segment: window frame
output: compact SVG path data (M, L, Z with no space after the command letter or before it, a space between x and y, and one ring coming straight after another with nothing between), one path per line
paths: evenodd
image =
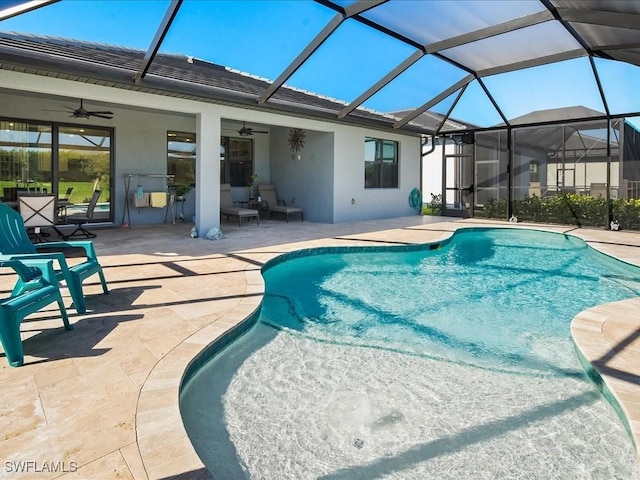
M3 188L9 185L17 190L18 188L32 189L49 192L57 195L62 193L60 182L65 182L64 178L61 178L61 162L64 162L62 152L66 151L65 145L61 145L60 136L67 129L74 129L80 133L85 129L89 131L101 130L106 133L105 138L109 138L109 145L106 149L109 156L109 172L103 182L103 197L109 205L108 215L102 220L110 222L114 222L115 210L114 194L115 190L114 178L116 165L115 128L111 126L102 126L54 121L46 121L34 119L0 116L0 122L6 122L10 127L15 123L31 126L47 127L46 134L50 136L48 142L42 144L47 147L38 147L39 141L26 143L27 149L40 148L46 151L47 164L43 172L48 172L49 177L40 179L32 185L23 181L30 178L5 177L5 173L10 174L13 170L8 166L14 161L9 153L3 155L2 162L9 162L4 166L0 166L0 197L4 197ZM71 197L83 204L85 198L77 198L78 192L74 192Z
M168 175L174 175L174 182L178 184L184 184L195 188L196 176L196 157L197 137L195 133L191 132L168 130L166 148L167 161L166 166ZM170 149L170 142L189 144L193 144L193 150L190 156L185 156L180 158L176 157L171 157L171 152L182 152L183 150ZM192 171L190 173L182 174L178 172L178 161L187 161L186 169ZM184 150L184 153L190 153Z
M399 188L399 153L400 143L397 141L366 136L365 139L364 170L364 185L365 189L395 189ZM374 142L373 160L368 160L367 142ZM385 147L393 146L393 156L389 158Z
M255 170L255 144L252 138L232 136L222 136L220 142L221 146L220 157L221 166L220 175L220 180L221 184L229 184L233 187L249 186L251 178ZM239 142L248 144L245 148L246 156L242 155L242 147L235 146L239 149L234 153L232 142Z

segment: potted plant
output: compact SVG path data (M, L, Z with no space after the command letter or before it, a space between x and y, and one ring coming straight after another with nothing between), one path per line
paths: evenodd
M191 186L187 184L180 183L176 183L171 186L171 187L174 191L176 196L176 200L180 201L183 200L185 195L191 190Z
M264 180L261 176L257 174L253 174L251 177L251 181L248 185L250 192L250 200L253 200L258 189L259 185L259 183L263 181Z

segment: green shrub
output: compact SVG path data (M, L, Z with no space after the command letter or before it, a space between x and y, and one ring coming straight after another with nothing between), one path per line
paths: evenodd
M633 229L637 230L640 229L640 200L636 199L620 199L612 201L611 212L612 219L617 221L622 229Z
M533 196L528 196L512 202L512 211L519 221L537 222L584 226L604 227L608 226L606 198L574 194L567 194L544 198ZM630 199L611 199L610 204L610 210L611 218L619 223L621 229L629 229L640 230L640 200ZM485 203L482 217L507 220L507 200L499 200L491 198Z
M507 199L498 200L490 196L488 200L489 201L485 202L483 213L486 218L493 218L506 219L507 215Z
M423 205L421 212L424 215L442 215L442 194L435 194L431 193L431 200L428 205Z

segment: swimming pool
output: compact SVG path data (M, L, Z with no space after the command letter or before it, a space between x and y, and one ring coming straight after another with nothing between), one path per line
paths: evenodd
M266 291L259 323L246 335L200 368L182 389L181 404L185 426L198 453L217 478L561 478L637 478L636 454L622 422L588 379L576 357L569 331L570 320L579 312L593 305L635 296L640 290L638 269L599 254L574 237L526 230L496 229L471 229L457 232L450 242L420 247L343 249L303 252L265 268Z

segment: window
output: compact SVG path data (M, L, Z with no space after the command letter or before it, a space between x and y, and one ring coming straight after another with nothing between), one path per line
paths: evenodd
M529 181L532 182L540 182L539 178L538 167L539 166L538 162L531 161L529 164Z
M97 127L83 127L59 125L58 130L58 149L57 156L58 192L62 193L71 188L69 201L75 204L84 204L90 201L94 191L100 190L99 205L94 218L106 219L110 217L110 190L112 170L112 157L111 144L112 132L109 128ZM68 210L74 210L70 206Z
M15 202L19 191L28 191L62 195L69 191L68 201L77 206L69 208L69 212L76 208L81 212L91 197L94 190L101 189L100 206L96 216L103 220L112 220L111 197L111 189L114 158L112 141L114 133L112 128L51 123L24 120L0 119L0 197L7 202Z
M53 183L52 132L52 125L23 121L10 121L0 121L0 185L6 190L4 194L5 200L14 200L16 189L31 189L44 192L52 192Z
M365 188L398 188L398 142L367 137L365 140Z
M169 131L167 134L167 174L174 175L174 183L194 186L195 184L196 135L192 133Z
M221 183L228 183L232 186L248 186L251 182L251 177L253 173L253 140L244 138L222 137L221 142L220 156L221 164Z

